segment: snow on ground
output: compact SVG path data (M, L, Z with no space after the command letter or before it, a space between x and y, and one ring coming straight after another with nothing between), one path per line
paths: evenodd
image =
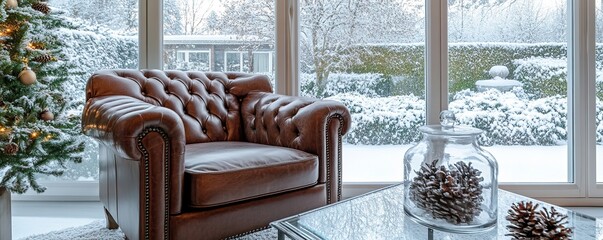
M496 157L499 167L499 182L568 182L568 153L567 146L491 146L493 147L482 147ZM403 178L403 154L413 145L384 145L376 146L343 144L343 182L401 182ZM599 182L603 180L603 163L597 167L597 178ZM603 146L597 146L598 152L603 150Z

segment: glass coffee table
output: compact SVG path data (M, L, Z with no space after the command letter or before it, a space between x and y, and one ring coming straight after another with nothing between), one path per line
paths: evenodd
M414 222L404 212L403 203L404 185L397 184L327 206L273 222L270 225L278 230L278 240L289 239L339 239L343 240L366 239L376 240L381 239L415 240L422 239L461 240L512 239L504 234L508 233L506 227L509 223L505 218L512 203L523 201L532 201L548 208L552 205L499 189L498 212L498 221L497 226L487 231L473 234L457 234L433 230ZM568 215L568 224L574 231L573 239L578 240L603 239L603 223L595 218L560 207L554 206L558 211Z

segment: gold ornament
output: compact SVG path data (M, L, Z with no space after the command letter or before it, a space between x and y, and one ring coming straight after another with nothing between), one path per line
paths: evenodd
M54 114L47 109L44 109L41 113L40 111L39 118L45 121L50 121L54 119Z
M4 153L10 155L16 155L16 154L19 150L18 144L11 142L4 146Z
M6 3L6 5L5 5L7 9L13 9L17 7L18 7L18 1L16 0L7 0Z
M30 85L36 83L36 75L34 71L33 71L28 67L24 67L20 73L19 73L18 77L21 82L26 85Z

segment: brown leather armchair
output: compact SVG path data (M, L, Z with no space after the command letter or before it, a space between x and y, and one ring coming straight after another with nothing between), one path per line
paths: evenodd
M89 79L86 90L86 103L82 120L82 127L85 134L94 138L100 143L100 197L105 209L108 228L120 227L129 239L218 239L264 229L272 221L338 201L341 195L341 139L350 127L349 111L339 102L273 94L267 76L238 73L214 73L148 70L107 70L97 72Z

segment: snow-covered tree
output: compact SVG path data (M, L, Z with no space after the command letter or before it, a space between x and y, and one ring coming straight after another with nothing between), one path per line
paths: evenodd
M240 36L251 36L255 39L266 39L271 42L274 42L275 36L275 25L276 21L275 10L275 4L274 0L224 0L223 3L225 10L218 19L218 27L219 25L223 34L236 34Z
M179 6L180 14L182 19L182 23L184 30L184 34L189 35L193 35L202 33L203 28L206 23L208 17L213 7L219 4L217 1L211 0L177 0L177 5Z
M566 18L567 7L564 0L453 0L449 0L449 41L454 42L506 42L525 43L548 42L561 42L566 41L565 37L567 29Z
M404 42L409 34L413 36L423 34L416 30L420 8L415 1L398 0L394 1L368 0L349 1L345 0L302 0L300 4L300 28L301 68L316 74L317 94L321 97L327 77L341 62L345 62L346 55L342 54L350 45L366 43Z
M119 32L124 35L135 35L138 31L138 18L139 0L80 0L76 1L68 0L50 0L50 4L63 10L67 11L69 17L79 19L87 22L89 25L100 26ZM166 0L166 4L167 4L174 0Z
M39 193L45 189L36 182L36 174L59 175L67 162L81 162L84 142L80 134L80 116L68 110L73 110L72 99L65 89L69 71L77 66L69 64L62 50L64 44L59 36L59 28L71 28L66 20L52 13L46 3L38 0L24 0L20 1L0 1L0 153L0 186L16 193L22 193L31 188Z
M164 0L164 21L163 19L164 34L169 35L179 35L184 33L182 21L182 15L180 14L180 10L178 4L178 0Z

